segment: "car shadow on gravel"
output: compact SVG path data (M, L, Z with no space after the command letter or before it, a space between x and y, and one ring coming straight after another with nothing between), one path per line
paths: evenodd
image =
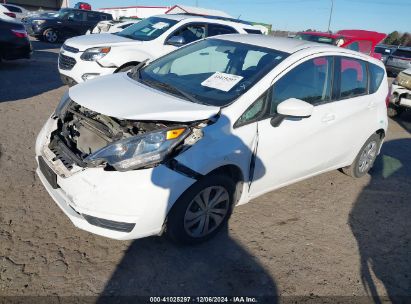
M9 102L33 97L61 87L63 85L60 79L57 65L58 57L58 50L52 50L58 46L54 45L48 50L40 50L34 45L34 52L31 59L26 59L10 61L2 61L0 64L0 103L5 102Z
M107 303L111 300L110 296L205 296L259 297L259 303L277 303L277 288L274 280L258 259L250 254L244 246L230 237L227 223L219 233L207 242L194 246L179 246L175 245L164 238L151 238L134 241L126 252L106 286L98 303ZM258 173L252 177L255 181L265 175L265 167L259 157L252 157L253 153L239 137L232 135L226 135L224 143L240 154L250 158L250 167L256 166ZM172 204L181 194L182 189L174 189L170 180L164 178L162 174L158 175L155 169L152 174L151 181L160 188L167 189L169 193L169 205L167 209L171 208ZM213 153L217 163L219 156L218 151L207 150L208 140L191 149L197 149L193 153L201 158L203 153ZM207 127L206 133L219 134L212 128L225 128L231 124L227 117L221 116L215 124ZM250 177L244 177L243 182L248 184ZM130 297L130 303L134 303L134 299ZM121 303L126 299L121 298Z
M210 241L199 245L188 247L180 247L163 238L150 238L134 241L128 249L106 286L97 303L111 303L114 296L119 302L136 303L139 296L231 296L264 296L267 303L277 303L277 290L275 282L261 264L240 244L230 237L226 228ZM258 303L264 303L263 299Z
M377 290L376 277L382 283L391 302L396 303L408 303L411 298L411 189L411 139L399 139L386 142L383 146L382 151L371 172L372 180L359 196L349 216L349 224L357 241L360 254L362 283L368 292L374 299L375 303L383 303L385 297L380 297Z

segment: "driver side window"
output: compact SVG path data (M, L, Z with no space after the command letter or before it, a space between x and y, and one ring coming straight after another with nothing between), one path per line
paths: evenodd
M278 80L272 87L270 114L274 114L277 113L277 105L290 98L296 98L307 102L314 105L330 101L331 99L331 92L333 72L333 57L319 57L307 61L294 68Z

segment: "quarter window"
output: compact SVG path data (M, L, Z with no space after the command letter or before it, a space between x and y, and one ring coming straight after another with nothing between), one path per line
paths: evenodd
M289 72L275 83L273 88L270 111L271 114L276 113L278 104L290 98L296 98L315 105L321 103L326 102L331 100L331 92L333 68L333 57L321 57L309 60L301 64Z
M376 92L379 88L381 84L384 77L385 73L384 69L376 65L370 63L369 65L370 79L370 88L369 93L372 94Z
M366 63L363 61L351 58L341 58L340 71L340 77L341 81L340 88L340 99L350 98L366 94L367 92L367 70Z

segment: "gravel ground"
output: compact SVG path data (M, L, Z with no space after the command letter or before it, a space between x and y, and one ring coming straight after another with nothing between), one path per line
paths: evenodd
M31 60L4 62L0 65L0 296L38 296L49 295L72 296L93 296L93 301L101 295L271 295L271 300L288 296L308 296L314 300L321 296L360 296L373 295L376 302L387 297L394 301L396 296L408 296L411 302L411 115L406 114L395 121L391 120L389 134L380 156L370 175L358 180L351 179L336 170L265 195L235 210L228 229L209 242L195 247L178 247L163 238L155 237L129 242L106 239L76 229L48 195L35 174L34 144L36 135L66 89L60 82L56 65L58 47L49 50L50 46L34 41L35 53ZM351 302L355 298L341 298Z

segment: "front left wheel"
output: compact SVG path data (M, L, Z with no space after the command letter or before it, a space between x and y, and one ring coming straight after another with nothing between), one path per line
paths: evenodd
M181 244L194 244L203 242L214 236L226 223L232 212L235 189L235 184L233 180L227 176L212 174L203 178L190 187L177 201L169 213L166 224L166 231L169 237L174 241Z

